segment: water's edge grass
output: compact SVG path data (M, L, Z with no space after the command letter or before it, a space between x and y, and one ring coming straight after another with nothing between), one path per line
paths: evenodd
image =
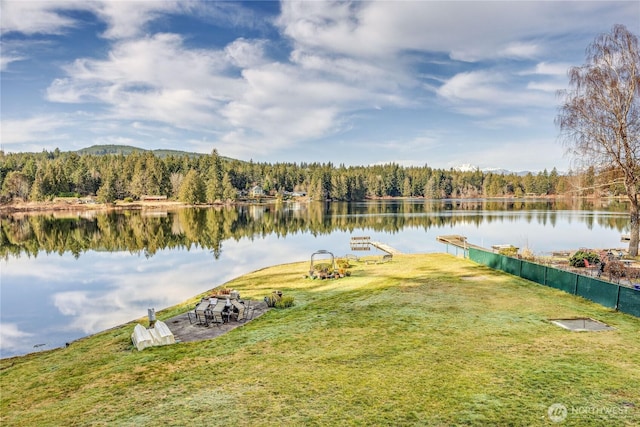
M354 263L351 277L335 280L311 280L303 277L309 263L286 264L263 269L230 281L225 286L240 290L241 296L260 299L276 288L295 297L296 306L283 310L272 310L258 319L213 340L152 348L139 352L130 343L133 322L78 341L66 348L0 360L0 423L4 426L59 425L222 425L553 425L547 411L554 402L566 406L568 414L562 425L640 425L640 319L602 307L598 304L445 254L396 255L391 263L372 265ZM575 333L551 325L549 318L592 317L617 328L612 332ZM191 308L200 295L156 314L161 321Z

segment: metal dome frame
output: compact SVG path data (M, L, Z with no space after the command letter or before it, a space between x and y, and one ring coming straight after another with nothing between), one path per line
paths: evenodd
M311 255L311 259L310 263L309 272L310 277L314 278L315 277L314 264L314 260L317 255L329 255L330 257L332 270L331 275L336 269L335 257L332 252L325 250L318 250Z

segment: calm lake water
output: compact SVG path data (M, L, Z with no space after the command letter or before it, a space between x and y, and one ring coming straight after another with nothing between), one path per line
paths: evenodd
M1 218L0 245L0 358L64 346L68 342L146 316L147 308L164 309L224 283L233 278L270 265L309 260L312 253L322 248L340 256L352 252L349 244L351 236L369 236L405 253L445 252L447 248L435 240L438 235L457 234L466 236L469 242L487 247L497 244L512 244L521 248L527 247L538 255L583 247L604 248L622 248L621 235L628 232L627 205L617 202L602 202L595 205L584 201L500 200L430 201L417 200L349 203L260 205L168 211L131 211L112 213L85 212L42 215L15 215ZM359 255L380 253L374 250Z

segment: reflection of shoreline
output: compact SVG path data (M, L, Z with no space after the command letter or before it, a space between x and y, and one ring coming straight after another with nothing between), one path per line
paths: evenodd
M273 203L277 201L273 198L264 198L263 201L259 201L251 199L242 199L227 203L200 204L196 205L186 203L178 201L140 201L130 202L118 201L113 204L109 204L93 202L89 203L76 201L59 201L37 202L21 202L5 204L0 205L0 215L26 215L35 214L40 215L63 211L85 212L90 211L102 212L124 210L169 209L189 208L193 207L204 208L218 206L228 206L255 205ZM301 197L285 201L286 202L297 202L308 201L308 199Z
M564 216L572 216L589 228L596 224L623 234L628 229L628 215L615 215L622 206L614 206L604 215L582 214L594 208L583 204L578 207L557 201L539 200L459 199L419 201L414 200L374 201L359 203L336 202L330 203L244 203L210 206L200 205L193 207L177 202L153 202L135 203L113 209L41 211L0 215L0 259L23 254L36 255L41 250L60 253L71 252L77 257L88 250L127 251L153 256L158 250L169 247L189 248L194 245L211 250L217 259L224 241L275 233L279 235L310 231L316 235L329 234L336 230L344 231L363 230L370 232L396 232L405 228L416 228L427 230L433 228L475 226L512 223L522 220L553 225Z
M150 201L152 202L143 201L139 202L120 202L115 204L93 203L69 202L27 202L4 205L0 206L0 214L20 214L24 215L35 214L39 215L65 211L79 212L136 209L175 208L189 207L190 205L180 202L168 201L164 202Z
M70 216L77 215L78 211L85 212L90 211L103 212L129 210L164 209L168 210L184 208L201 208L226 206L261 205L277 203L277 199L271 196L266 196L259 199L240 199L230 202L203 203L195 205L182 202L169 200L161 201L154 200L129 202L117 201L111 204L101 203L74 198L66 200L58 198L53 201L39 202L13 202L6 204L0 204L0 216L41 215L64 211L74 211ZM519 202L551 202L562 200L574 209L582 202L594 203L594 207L606 207L612 202L625 202L625 200L618 197L586 197L549 195L547 196L525 196L520 198L509 196L439 199L428 199L417 197L368 197L364 200L354 201L354 203L367 202L412 202L421 201L425 203L447 203L498 202L502 203ZM283 200L284 203L308 203L313 202L307 197L296 197L289 199ZM330 199L325 203L331 203Z

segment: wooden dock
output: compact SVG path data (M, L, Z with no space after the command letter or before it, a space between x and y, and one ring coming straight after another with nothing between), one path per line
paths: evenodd
M370 245L380 250L392 255L397 255L402 253L396 249L391 247L388 245L380 242L374 241L370 241Z
M367 237L351 237L350 244L351 250L370 250L371 247L374 247L388 254L394 255L401 254L401 252L394 248L384 243L375 241L371 241L370 237L366 236Z
M441 236L437 236L436 240L441 243L445 244L450 245L464 249L474 248L477 249L482 249L487 250L480 246L468 243L466 237L461 235L443 235Z

